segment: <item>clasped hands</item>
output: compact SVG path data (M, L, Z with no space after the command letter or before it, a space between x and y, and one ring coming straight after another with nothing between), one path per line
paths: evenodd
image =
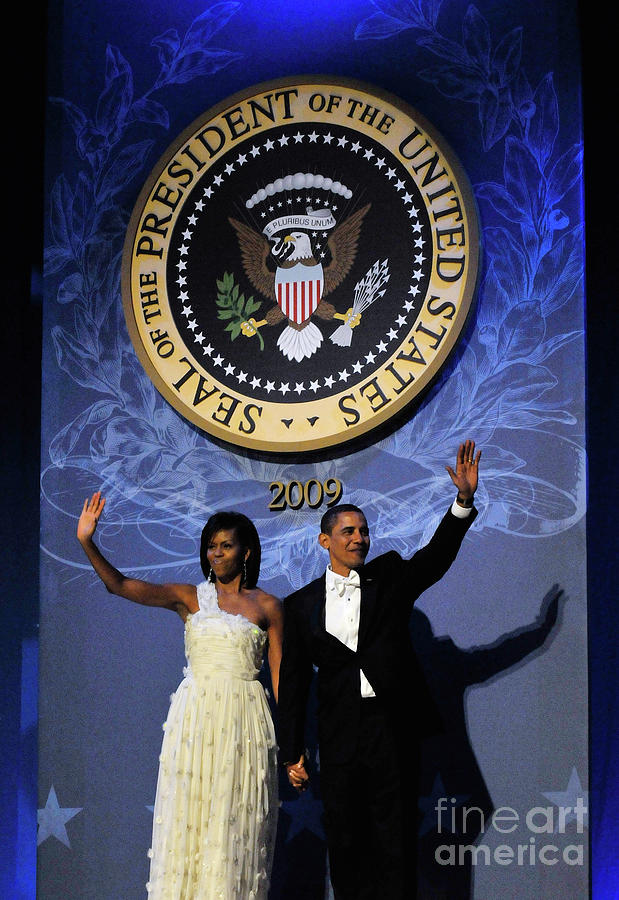
M309 776L305 768L305 756L302 754L298 762L286 764L286 768L289 782L297 791L302 792L307 789L309 782Z

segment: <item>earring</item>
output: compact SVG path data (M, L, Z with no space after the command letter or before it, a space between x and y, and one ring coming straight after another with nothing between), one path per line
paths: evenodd
M212 576L212 569L210 566L209 569L207 576L207 582L212 582L213 580L211 576Z
M246 561L243 562L242 584L246 583L247 579Z

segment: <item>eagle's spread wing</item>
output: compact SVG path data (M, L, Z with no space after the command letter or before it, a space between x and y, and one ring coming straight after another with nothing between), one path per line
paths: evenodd
M266 261L270 252L269 242L258 232L237 220L229 218L230 223L236 231L239 243L243 265L247 276L257 291L271 301L276 302L274 286L274 274L267 269Z
M352 215L335 230L327 242L332 255L332 262L324 272L324 279L323 296L336 288L348 274L356 257L358 239L362 221L370 208L371 204L367 204Z

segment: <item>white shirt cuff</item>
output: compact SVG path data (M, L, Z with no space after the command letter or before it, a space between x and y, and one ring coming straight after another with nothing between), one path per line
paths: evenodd
M466 518L470 515L472 507L463 507L458 504L456 500L454 500L451 509L453 515L459 518Z

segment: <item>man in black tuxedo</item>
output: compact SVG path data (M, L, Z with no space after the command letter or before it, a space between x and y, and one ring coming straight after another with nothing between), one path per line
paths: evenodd
M399 900L416 896L417 764L420 738L441 726L412 647L409 634L409 613L420 594L442 577L455 559L465 534L477 514L473 506L481 451L475 455L475 442L468 440L458 448L456 470L446 468L459 493L428 544L405 561L394 550L365 563L370 544L369 529L363 511L347 503L328 510L321 521L320 545L329 552L330 563L324 575L285 599L284 642L280 672L278 713L280 757L286 766L290 783L300 791L306 788L309 780L304 758L306 705L314 667L318 669L317 691L321 789L330 866L330 875L336 900Z

